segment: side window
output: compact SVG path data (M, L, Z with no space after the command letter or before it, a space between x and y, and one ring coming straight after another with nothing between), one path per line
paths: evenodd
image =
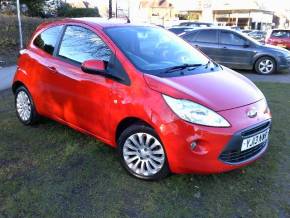
M223 44L230 45L243 46L246 42L246 40L238 35L232 32L225 31L221 31L220 36L220 43Z
M60 46L58 55L65 58L72 60L76 62L81 63L87 60L92 60L90 59L109 61L112 53L108 46L103 42L101 38L97 36L94 32L85 28L77 26L68 26L66 29Z
M63 26L56 26L48 29L39 34L35 39L33 43L35 46L50 54L53 54L56 43L60 33Z
M218 43L217 30L201 30L197 36L195 41L199 42L210 43Z
M199 31L196 31L191 33L184 35L186 36L183 36L184 39L189 42L193 42L195 39L198 32Z

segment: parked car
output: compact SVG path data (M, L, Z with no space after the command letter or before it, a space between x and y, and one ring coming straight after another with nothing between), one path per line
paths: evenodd
M177 26L188 26L197 28L200 27L211 27L215 25L213 23L203 22L189 21L185 21L187 22L182 22Z
M247 78L227 68L212 62L209 58L177 36L164 29L155 26L111 23L90 18L80 18L76 19L67 19L44 24L38 27L26 49L21 51L12 88L15 95L15 105L18 118L25 125L33 125L40 116L48 117L82 132L93 136L105 143L118 149L122 165L133 176L149 180L161 179L170 173L217 173L232 170L249 164L261 157L268 147L268 136L271 124L271 115L265 98L261 91Z
M242 30L242 33L247 34L248 34L254 30Z
M265 43L265 40L267 32L266 31L256 30L251 31L253 32L248 33L249 36L258 41L262 43Z
M168 29L169 31L175 33L177 35L184 34L182 33L188 32L194 30L194 28L186 26L174 26L176 27L172 27Z
M184 39L194 46L197 47L214 60L221 64L234 69L241 69L250 70L254 69L257 73L264 74L270 74L279 71L284 71L289 72L290 64L290 52L284 49L272 46L264 45L249 37L242 33L228 29L222 28L201 28L203 29L194 30L181 36Z
M240 32L241 30L239 26L230 26L230 29Z
M288 49L290 49L290 30L282 29L275 29L270 31L268 36L265 43L277 46Z

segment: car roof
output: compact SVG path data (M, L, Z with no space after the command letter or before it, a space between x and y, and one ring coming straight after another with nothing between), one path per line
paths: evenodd
M83 23L91 24L92 25L96 25L100 27L116 26L133 25L125 20L119 19L110 19L94 17L84 17L82 18L76 18L66 19L68 20L75 21Z
M239 32L233 29L222 27L217 26L215 27L201 27L194 29L191 31L190 31L183 35L183 36L189 34L193 32L196 32L202 30L225 30L237 33L239 33Z
M214 24L209 22L204 22L192 21L183 21L180 23L186 23L199 24Z
M270 31L290 31L290 29L285 29L281 28L279 29L278 27L277 29L273 29Z
M168 28L169 29L195 29L193 27L187 26L175 26Z
M86 24L91 26L100 28L102 29L107 27L124 26L153 26L157 27L154 25L143 23L128 23L127 20L119 19L110 19L94 17L84 17L80 18L65 18L60 20L48 22L49 23L44 23L38 27L41 28L45 26L58 23L58 24L75 23Z

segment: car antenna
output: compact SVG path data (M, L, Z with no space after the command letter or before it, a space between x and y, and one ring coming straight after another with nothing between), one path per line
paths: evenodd
M128 16L126 16L127 22L127 23L131 23L131 22Z

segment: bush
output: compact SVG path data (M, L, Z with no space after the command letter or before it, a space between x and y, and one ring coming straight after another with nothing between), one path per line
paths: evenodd
M63 16L66 17L100 17L100 16L97 9L89 8L72 8L68 10L67 10Z
M62 4L58 9L58 16L61 17L100 17L100 16L99 12L97 8L74 8L69 5L70 4L63 3Z
M11 47L17 47L19 43L19 36L18 23L17 16L12 16L0 15L0 21L1 25L0 32L1 37L0 38L0 48ZM34 18L23 16L21 16L22 23L22 27L24 44L30 39L31 35L39 24L44 20L40 18Z
M0 15L0 22L1 26L0 31L0 64L1 64L3 60L5 65L9 65L15 63L18 54L19 48L19 36L18 23L17 16ZM22 20L22 28L23 38L24 48L30 39L32 34L38 25L43 22L48 21L53 19L32 18L32 17L21 16Z

